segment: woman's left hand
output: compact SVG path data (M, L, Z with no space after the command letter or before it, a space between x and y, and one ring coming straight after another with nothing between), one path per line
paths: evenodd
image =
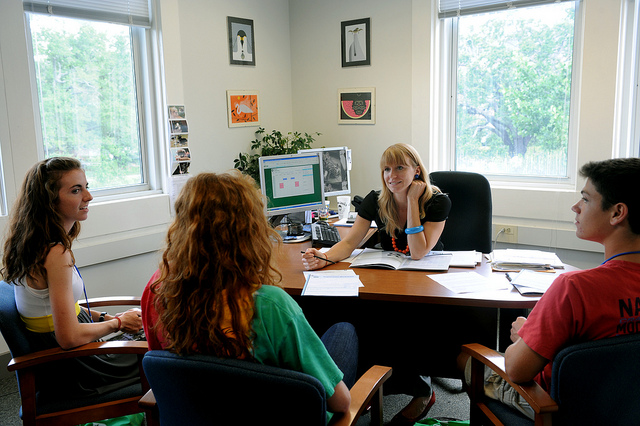
M424 192L427 186L425 181L420 180L414 180L409 187L407 194L407 198L409 201L413 200L417 201Z

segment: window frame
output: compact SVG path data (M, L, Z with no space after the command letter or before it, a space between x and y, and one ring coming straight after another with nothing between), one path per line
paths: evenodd
M616 105L614 157L640 157L640 38L638 34L640 27L640 0L624 0L621 19L620 42L616 99Z
M457 83L458 27L459 17L438 18L438 43L440 67L438 71L437 86L443 88L438 95L440 111L445 111L442 117L437 117L434 121L436 125L436 140L440 141L439 146L432 151L434 159L431 163L432 170L455 170L456 144ZM577 142L577 131L579 123L579 94L581 66L582 36L582 28L584 20L584 8L581 0L575 0L575 7L574 36L568 141L567 148L567 177L524 176L508 175L484 174L494 187L511 188L526 188L564 190L573 190L576 184L578 143Z
M158 114L162 114L162 109L159 103L160 98L155 92L160 85L159 50L158 43L154 43L154 37L152 33L155 23L149 28L129 25L130 40L132 52L136 95L138 122L138 136L140 145L141 183L108 188L92 189L92 194L96 202L130 198L162 193L164 181L161 177L164 170L162 166L162 146L166 144L166 135L158 125ZM38 157L44 159L44 145L40 112L40 108L35 69L35 63L30 22L30 14L37 13L25 9L24 13L31 87L32 93ZM58 17L68 19L76 19L63 16Z

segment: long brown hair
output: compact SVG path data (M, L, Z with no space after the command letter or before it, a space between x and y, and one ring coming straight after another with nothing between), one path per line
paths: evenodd
M42 277L46 282L47 276L44 263L51 247L56 244L62 244L66 250L71 250L72 241L76 238L80 231L80 223L76 222L68 233L64 227L63 221L57 210L59 199L60 180L64 174L70 171L83 168L77 159L65 157L54 157L37 163L27 172L12 210L8 226L8 233L4 245L3 264L2 275L5 280L17 284L27 278L33 279L37 276Z
M263 199L253 179L236 171L221 174L201 173L188 180L175 203L176 216L169 229L160 267L160 278L152 284L151 291L157 295L155 302L161 324L166 334L169 349L179 353L209 353L220 357L251 358L253 333L251 326L254 308L253 293L264 284L275 284L281 280L281 275L272 263L273 244L281 240L270 226L265 215ZM231 330L224 330L223 321L231 319Z
M419 200L420 218L424 218L426 213L424 207L427 201L432 197L434 193L440 192L439 188L431 184L427 171L417 151L413 146L402 143L398 143L387 148L382 155L380 162L382 185L382 189L378 201L380 212L380 218L385 224L386 232L392 236L402 229L402 222L398 215L398 209L392 193L387 187L384 178L384 168L388 165L409 165L420 168L420 174L417 180L421 180L425 182L427 186Z

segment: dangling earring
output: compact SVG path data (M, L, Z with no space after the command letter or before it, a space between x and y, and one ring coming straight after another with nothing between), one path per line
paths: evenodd
M418 179L419 178L419 174L416 174L414 177L414 179Z

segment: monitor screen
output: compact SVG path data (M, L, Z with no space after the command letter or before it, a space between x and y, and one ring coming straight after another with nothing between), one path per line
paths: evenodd
M259 161L260 171L261 191L267 198L267 216L283 215L297 212L316 209L324 204L324 197L322 173L322 164L318 153L300 153L283 155L260 157Z
M325 196L329 196L346 195L351 193L350 179L351 161L351 150L346 147L331 147L325 148L302 150L297 151L300 153L311 153L316 152L322 154L323 164L323 168L324 188Z

